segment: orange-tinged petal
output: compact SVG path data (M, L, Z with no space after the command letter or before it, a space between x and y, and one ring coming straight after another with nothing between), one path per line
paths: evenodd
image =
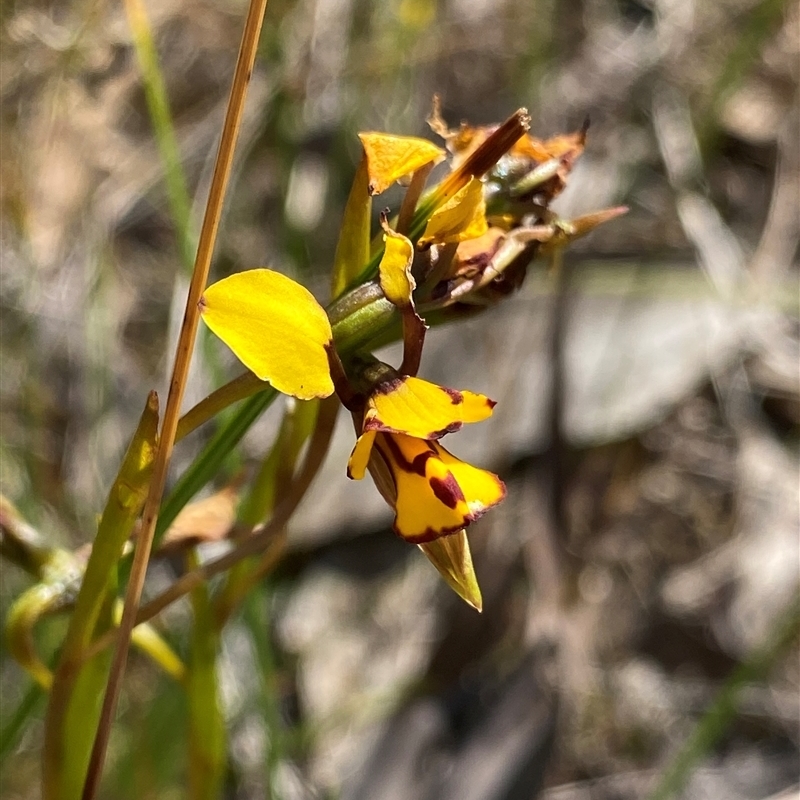
M541 140L530 135L526 135L519 139L511 150L511 154L527 157L538 163L554 158L562 158L566 156L576 158L583 152L586 139L586 129L574 133L558 135L546 140Z
M419 241L420 247L432 243L443 244L460 242L481 236L487 231L486 210L482 182L476 178L470 178L467 184L460 189L445 203L438 208L429 219L424 233Z
M403 538L413 543L427 542L458 531L477 519L488 509L502 500L505 495L505 485L496 475L463 462L450 454L439 444L399 434L382 434L376 436L375 447L391 471L396 490L394 530Z
M404 377L378 385L368 401L363 430L380 430L406 434L423 439L437 439L461 428L464 423L479 422L489 417L495 405L494 401L483 395L467 391L459 391L439 386L416 377Z
M308 290L284 275L267 269L258 269L235 274L208 287L201 300L202 317L210 329L230 347L243 364L263 380L267 380L279 391L303 399L329 396L333 391L326 350L332 339L331 327L326 314Z
M388 300L398 308L409 306L412 302L412 293L416 286L414 279L411 274L411 266L413 258L413 246L409 239L387 227L384 234L385 250L379 266L380 284Z
M359 134L368 162L370 195L380 194L399 179L414 172L421 167L432 162L438 163L446 156L443 150L427 140L415 137L398 136L381 133L368 132Z
M347 470L348 477L355 480L361 480L366 473L376 434L374 430L368 431L359 436L350 456L348 463Z

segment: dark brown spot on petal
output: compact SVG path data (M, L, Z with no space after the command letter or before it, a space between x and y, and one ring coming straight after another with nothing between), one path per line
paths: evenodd
M452 404L455 405L461 404L463 401L463 394L459 391L445 387L441 387L444 392L448 394L451 399Z
M405 541L411 544L422 544L434 541L445 536L459 532L464 526L461 524L450 527L449 526L439 530L429 527L422 532L413 536L404 534L398 529L396 525L393 526L394 532Z
M413 461L408 461L392 435L388 434L379 434L380 438L380 443L376 440L376 446L385 446L390 454L384 456L388 462L392 463L406 472L412 472L424 477L427 460L436 454L431 450L428 450L415 457Z
M461 489L451 472L444 480L437 477L431 477L428 481L434 494L444 505L451 509L456 509L458 502L463 502L465 498Z
M423 477L425 477L427 460L435 455L432 451L427 451L416 456L410 464L411 471Z
M374 387L373 392L375 394L387 395L399 389L402 385L404 381L402 377L396 377L381 382Z
M370 417L363 422L362 434L368 431L378 431L389 430L378 417Z
M487 404L492 410L497 404L497 402L491 399L487 398L486 399Z
M435 440L441 438L445 435L460 430L463 424L459 421L452 423L440 430L431 433L425 438Z

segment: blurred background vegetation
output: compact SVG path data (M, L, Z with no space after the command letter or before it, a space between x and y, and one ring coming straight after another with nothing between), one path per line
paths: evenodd
M287 557L225 630L217 659L228 738L225 797L506 800L644 797L688 740L685 798L798 797L798 665L796 641L798 566L798 227L800 21L797 4L783 0L617 0L387 0L271 0L215 261L214 276L266 264L302 280L324 301L341 215L359 153L357 130L422 135L434 91L449 122L494 123L525 105L537 137L575 130L590 118L588 146L556 208L565 218L624 202L631 212L571 248L559 273L535 264L520 295L466 324L431 332L422 373L432 380L487 393L500 403L492 421L464 434L455 451L503 474L510 498L470 533L486 611L479 617L449 594L425 560L390 534L389 513L370 486L348 483L342 467L353 437L344 424L327 465L291 528ZM5 0L0 11L2 358L0 377L2 490L46 539L74 550L88 542L149 388L164 391L246 5L239 0L146 3L158 69L137 57L125 6L92 0ZM136 654L130 662L104 790L106 798L182 797L186 783L185 697L174 682ZM36 797L44 698L3 648L0 653L1 793L9 799ZM203 336L194 363L186 404L198 401L239 369L225 347ZM217 485L262 457L279 419L274 409L248 435ZM179 603L160 616L163 634L184 654L191 608ZM0 595L3 615L30 578L4 562ZM52 655L63 637L66 620L55 617L36 630L40 651ZM213 423L177 447L173 470L176 477L213 431ZM703 716L733 676L737 714ZM163 559L153 567L148 593L168 584L179 565ZM159 106L159 77L169 103Z

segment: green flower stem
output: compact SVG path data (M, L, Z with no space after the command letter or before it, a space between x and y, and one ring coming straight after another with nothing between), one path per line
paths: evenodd
M359 350L371 347L375 337L393 325L399 324L399 318L396 307L386 299L378 284L367 284L370 294L377 290L378 295L362 306L353 309L339 321L331 320L335 344L340 356L345 359ZM348 299L347 294L343 300Z
M319 422L310 441L305 461L289 490L278 505L270 521L259 530L241 541L235 549L216 559L205 563L180 578L161 594L140 607L136 620L136 625L149 620L173 602L212 578L227 571L247 557L262 554L262 563L271 557L265 551L272 547L276 538L298 506L320 466L333 432L338 411L338 401L332 397L324 401L320 410ZM109 631L97 639L87 651L86 658L92 658L112 644L118 635L118 631Z

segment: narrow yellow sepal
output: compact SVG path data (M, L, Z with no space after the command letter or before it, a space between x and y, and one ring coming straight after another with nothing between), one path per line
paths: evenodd
M388 300L399 309L412 304L412 293L417 286L411 273L411 267L413 259L413 246L408 238L386 227L384 237L385 246L384 253L379 266L380 282L381 287Z
M429 163L437 163L445 157L445 151L427 140L415 137L398 136L381 133L370 132L358 134L367 157L369 174L369 190L372 195L380 194L399 179L414 172Z
M452 197L435 211L428 221L425 232L419 241L420 246L434 243L439 244L457 243L482 236L488 228L482 182L476 178L470 178L469 182L455 193Z
M234 274L208 287L201 300L202 318L211 330L230 347L243 364L261 379L269 381L278 391L303 399L330 396L334 388L330 375L326 350L332 339L331 327L325 312L306 288L280 273L264 268Z

